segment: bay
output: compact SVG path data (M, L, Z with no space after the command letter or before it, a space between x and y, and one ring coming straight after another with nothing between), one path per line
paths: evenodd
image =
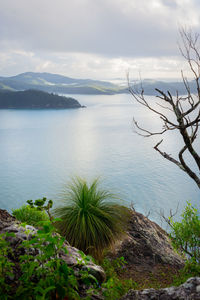
M174 165L163 158L152 148L161 138L155 137L150 139L139 136L134 132L132 119L133 115L144 127L156 130L159 125L159 121L152 114L133 102L130 95L95 96L75 95L76 99L88 108L76 109L52 110L0 110L0 207L9 211L22 205L29 199L34 199L45 197L54 200L56 206L58 202L60 193L65 189L68 181L74 176L84 177L89 181L96 177L100 177L102 186L118 194L124 204L129 205L133 203L136 210L145 214L150 211L150 218L160 223L159 212L161 208L168 216L170 208L175 210L179 203L179 213L189 199L194 205L199 206L199 190L191 179ZM175 155L182 143L180 136L170 132L160 147L167 152ZM149 101L155 101L155 97L149 97Z

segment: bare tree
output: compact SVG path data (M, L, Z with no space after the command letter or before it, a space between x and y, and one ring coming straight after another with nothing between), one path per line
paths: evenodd
M188 174L196 183L200 189L200 178L199 174L200 168L200 157L194 147L194 141L196 140L199 127L200 117L200 87L199 83L200 75L200 50L198 46L199 35L193 33L182 28L180 30L181 42L180 50L182 55L185 59L189 66L190 71L191 71L195 82L196 92L194 95L191 91L190 84L182 70L181 73L182 79L185 89L185 96L179 95L178 90L174 97L170 91L164 92L156 88L154 89L158 92L159 103L156 103L156 107L148 101L146 96L144 94L144 90L141 82L141 87L140 91L136 90L133 86L130 85L129 76L128 77L128 82L129 90L135 100L143 106L154 113L162 122L162 128L157 132L152 132L151 130L141 127L135 119L132 119L136 127L136 132L144 137L148 137L158 135L164 135L166 132L175 130L179 132L184 143L178 154L176 159L169 154L160 150L160 146L163 140L160 140L153 148L160 153L164 158L177 165L182 170ZM198 171L194 171L189 165L185 157L187 151L194 161Z

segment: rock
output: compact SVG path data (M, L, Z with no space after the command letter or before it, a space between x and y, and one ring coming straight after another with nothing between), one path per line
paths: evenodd
M105 273L103 269L103 268L98 265L94 264L91 260L89 262L85 262L80 253L80 252L77 248L66 245L68 252L68 254L62 254L61 257L68 265L76 267L80 265L81 261L82 263L82 270L86 270L96 278L100 284L106 279Z
M137 212L133 211L128 233L128 237L117 247L116 252L117 257L123 256L129 265L145 265L148 267L158 264L165 264L173 266L180 268L184 266L184 262L183 258L174 251L167 233L158 225L143 215Z
M12 224L16 221L15 217L12 216L5 210L0 209L0 230L6 227L11 225Z
M20 255L29 254L34 255L38 255L38 250L33 248L26 249L20 246L24 240L30 240L37 233L37 229L32 226L28 225L24 227L21 226L20 222L17 222L15 218L11 216L8 212L0 209L0 234L5 233L14 233L14 236L9 236L5 238L9 242L12 249L12 256L8 258L16 265L18 266L14 268L15 274L15 278L14 279L16 283L21 274L18 264ZM105 279L105 273L103 269L99 266L94 263L90 260L84 261L84 257L79 250L75 248L70 246L67 241L63 244L63 248L67 248L67 253L61 250L58 254L58 257L66 262L70 266L74 269L75 274L79 275L79 270L88 270L89 273L96 277L100 285ZM84 290L83 286L81 286L81 289Z
M121 300L136 300L134 299L143 300L158 300L156 299L165 300L171 300L169 299L178 300L195 300L200 299L200 277L194 277L189 279L183 284L178 287L173 287L156 290L154 289L147 289L139 291L137 290L130 290L126 295L121 298Z
M105 273L102 267L93 263L90 262L88 263L82 268L83 270L87 269L87 271L97 279L99 283L102 283L106 278Z

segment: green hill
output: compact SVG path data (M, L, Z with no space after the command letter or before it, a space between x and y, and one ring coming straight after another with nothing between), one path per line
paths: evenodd
M55 95L56 94L50 94L42 91L36 90L28 90L24 91L19 91L15 92L11 91L0 91L0 109L5 108L78 108L82 107L78 101L73 98Z
M40 73L29 72L25 73L10 77L0 77L0 89L14 90L14 91L31 89L35 89L44 91L52 93L75 94L115 94L121 89L116 85L105 81L86 79L76 79L56 74L46 73Z
M126 83L122 85L114 84L110 82L98 80L84 79L76 79L68 77L62 75L47 73L41 73L27 72L14 76L8 77L4 77L0 76L0 90L20 91L25 90L31 89L43 91L50 93L67 94L77 94L100 95L112 95L122 93L129 93ZM176 95L177 90L181 96L186 93L186 89L183 82L171 82L159 81L144 79L142 82L142 86L144 90L144 95L155 95L159 94L155 90L156 87L164 92L170 91L171 95ZM129 83L134 86L135 91L141 91L141 82L138 82L138 80L134 80ZM196 93L195 85L194 81L189 81L191 93Z

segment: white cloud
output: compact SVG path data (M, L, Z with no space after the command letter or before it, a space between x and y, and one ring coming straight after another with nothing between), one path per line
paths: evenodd
M7 53L0 53L0 74L8 76L22 72L30 71L41 72L48 72L61 74L72 77L81 78L106 79L117 78L126 78L127 71L130 71L131 77L138 79L140 72L143 78L180 78L180 70L186 68L182 57L161 57L157 58L153 57L133 58L128 57L128 58L123 57L111 58L93 54L77 53L56 53L45 55L42 53L25 53L18 51Z
M176 71L183 66L181 57L177 58L179 54L177 43L179 25L189 25L197 31L200 27L200 3L196 0L103 0L61 0L57 1L51 0L22 0L18 1L8 0L0 0L1 9L0 14L0 75L9 75L26 71L44 71L63 74L76 77L91 77L100 78L124 76L127 69L132 69L135 77L140 70L147 77L177 77L180 72Z
M138 1L134 0L76 0L72 1L60 0L56 2L52 0L28 0L22 0L18 1L8 0L1 0L1 6L0 19L1 24L0 31L2 40L10 40L17 42L29 51L35 50L73 52L87 52L112 56L117 55L123 56L132 55L143 56L148 54L158 56L158 55L175 54L176 48L174 44L177 33L177 24L184 22L190 21L190 25L199 25L199 12L195 7L193 0L174 1L176 5L169 5L170 1L152 0L142 0Z

